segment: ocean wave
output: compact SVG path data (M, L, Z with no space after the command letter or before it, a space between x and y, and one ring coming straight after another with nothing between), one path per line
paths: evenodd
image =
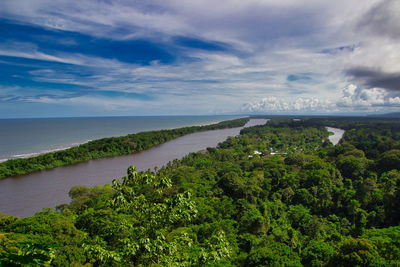
M73 147L93 141L93 140L90 139L83 142L78 143L74 143L67 145L63 145L63 146L52 149L42 150L38 152L25 153L21 154L17 154L13 155L8 158L0 159L0 163L8 160L17 159L28 158L37 156L45 154L59 151L66 150Z

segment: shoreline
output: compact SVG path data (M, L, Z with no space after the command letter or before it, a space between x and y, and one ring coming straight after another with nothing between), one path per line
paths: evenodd
M0 159L0 164L9 161L7 160L25 159L32 158L43 155L47 154L66 150L86 144L93 141L97 141L106 138L115 138L124 137L131 134L138 134L144 132L149 132L167 130L172 130L181 128L198 126L199 127L207 126L220 123L220 122L233 120L245 118L249 118L249 116L239 116L239 117L227 120L222 119L220 120L214 120L210 122L205 123L193 124L181 125L183 126L155 129L149 130L145 130L134 132L129 133L124 135L106 136L100 138L92 139L88 139L82 142L76 142L69 144L63 144L53 149L47 149L36 152L31 152L27 153L17 154L4 158Z
M46 154L65 150L78 146L89 142L94 141L89 139L81 143L75 143L58 148L53 149L45 150L38 152L27 153L25 154L13 155L12 157L5 159L0 159L0 163L5 162L9 160L19 159L23 159L30 158ZM100 139L96 139L94 140L98 140Z
M208 147L217 147L218 143L223 142L230 136L234 136L238 135L243 127L231 127L233 128L217 129L191 133L168 141L150 148L133 154L94 159L88 161L30 173L30 174L17 176L4 179L0 179L0 195L2 195L2 202L0 210L15 216L24 217L30 216L46 207L51 208L64 203L69 203L70 199L68 193L72 186L81 185L90 187L98 185L110 184L113 179L118 179L126 175L126 168L131 165L135 165L139 171L153 170L155 166L159 169L171 162L178 160L190 154L203 150L207 150ZM248 128L254 125L264 124L267 121L261 120L252 120L247 124Z
M70 165L95 159L124 155L133 154L174 139L192 133L220 129L239 127L243 127L250 119L250 117L244 117L231 120L226 120L201 126L188 126L168 129L144 131L119 137L108 137L94 140L75 146L65 149L61 149L51 152L40 154L27 154L29 157L10 159L0 163L0 179L10 178L43 170L56 168L62 166Z

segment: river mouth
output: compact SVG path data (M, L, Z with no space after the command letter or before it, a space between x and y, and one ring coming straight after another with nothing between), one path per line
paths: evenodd
M16 216L23 217L31 216L44 208L52 208L60 204L69 203L70 199L68 193L71 187L78 185L93 186L111 183L113 179L119 178L125 175L127 167L131 165L135 165L139 171L160 167L175 159L179 159L190 153L206 149L208 147L215 147L219 143L226 140L227 137L239 135L240 131L243 127L234 128L193 133L172 140L149 149L135 154L126 155L109 158L97 159L73 165L65 166L6 179L0 180L0 211ZM252 119L244 127L248 127L265 124L268 120L266 119Z

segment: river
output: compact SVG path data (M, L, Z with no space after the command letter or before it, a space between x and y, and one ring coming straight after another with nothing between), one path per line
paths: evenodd
M92 160L78 164L60 167L52 169L0 180L0 211L19 217L24 217L31 216L44 208L52 208L59 204L69 203L70 199L68 193L71 187L78 185L92 186L110 183L114 179L119 178L125 175L127 167L131 165L135 165L139 171L160 167L175 159L179 159L192 152L196 152L211 147L215 147L219 143L225 140L229 136L234 136L238 135L243 127L209 131L190 134L180 137L144 151L135 154ZM244 127L249 127L266 123L269 120L263 119L251 119Z
M345 130L337 128L330 127L326 127L326 128L328 132L332 132L334 134L329 136L329 139L333 145L337 145L343 136L345 132Z

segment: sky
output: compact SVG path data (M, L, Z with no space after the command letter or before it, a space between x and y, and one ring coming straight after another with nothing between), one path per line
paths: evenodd
M337 0L333 1L311 0L199 0L195 1L179 0L78 0L0 0L0 118L100 116L249 114L374 114L400 111L400 0Z

